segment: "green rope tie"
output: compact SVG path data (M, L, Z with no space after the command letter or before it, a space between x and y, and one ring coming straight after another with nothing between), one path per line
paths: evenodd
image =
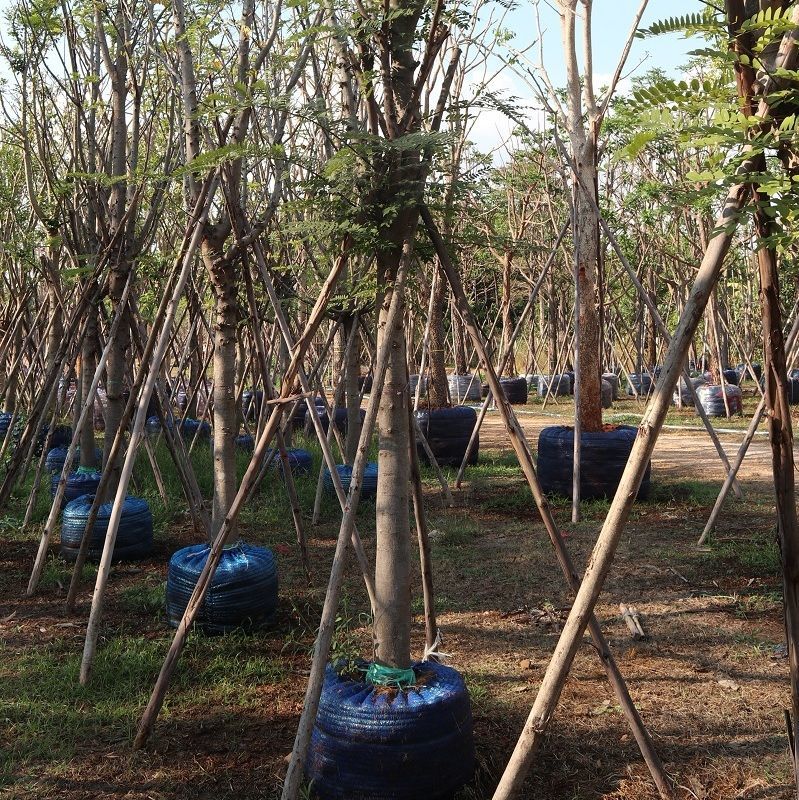
M371 683L376 686L387 687L392 687L398 689L405 689L415 685L416 681L416 676L413 669L401 669L385 666L376 662L372 662L369 667L366 673L366 681Z
M97 472L97 468L81 466L75 471L79 474L92 474Z

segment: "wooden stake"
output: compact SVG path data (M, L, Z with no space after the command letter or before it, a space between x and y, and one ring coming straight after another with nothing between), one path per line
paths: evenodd
M533 458L523 431L509 403L500 390L499 379L488 357L487 350L458 274L451 261L445 244L428 209L422 205L420 212L440 259L465 325L480 356L486 365L489 384L498 401L498 407L505 423L510 442L516 453L565 578L573 593L582 591L580 580L537 478ZM591 637L633 734L662 798L672 798L670 782L657 755L650 737L630 696L626 685L594 615L591 611L586 619Z

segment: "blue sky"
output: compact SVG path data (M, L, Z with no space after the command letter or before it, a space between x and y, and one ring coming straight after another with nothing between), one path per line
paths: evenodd
M640 0L594 0L592 18L594 81L597 88L607 84L615 70L634 17L640 5ZM627 78L620 83L619 92L628 90L630 75L641 75L656 66L677 78L682 74L681 68L689 59L688 53L701 46L701 40L684 38L680 33L635 40L623 73ZM538 5L542 30L543 63L552 83L557 87L565 85L565 70L559 23L554 0L539 0ZM515 125L496 111L483 109L470 137L483 152L493 150L504 143ZM532 0L518 0L519 5L506 19L504 25L514 31L512 50L523 51L538 38L538 28ZM704 6L700 0L650 0L640 25L646 27L665 18L700 12ZM534 93L521 77L506 71L495 78L494 88L516 98L529 108L529 124L536 126ZM530 64L537 65L541 59L541 52L537 45L526 53ZM582 51L581 33L578 27L578 54ZM502 152L495 152L495 158L501 161L506 157Z
M593 25L594 71L598 74L613 74L634 15L640 4L639 0L594 0ZM686 39L679 35L674 34L636 40L627 63L629 67L636 65L643 57L647 59L636 71L643 72L655 66L676 74L678 69L687 59L687 52L700 46L696 39ZM558 18L555 12L541 0L541 22L546 28L544 38L545 63L556 85L562 85L565 79L562 67L562 53ZM698 0L650 0L641 23L642 27L649 27L653 22L671 17L700 12L705 5ZM535 36L535 21L531 19L527 42ZM524 38L524 33L520 27L517 37L520 45Z

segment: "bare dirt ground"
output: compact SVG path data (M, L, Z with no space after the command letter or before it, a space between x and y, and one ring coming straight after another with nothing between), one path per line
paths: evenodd
M21 534L12 527L0 528L0 751L7 754L0 796L10 798L132 798L276 798L302 705L311 645L323 597L338 517L332 513L312 535L313 586L305 585L288 516L283 526L244 525L244 537L271 545L280 554L282 607L273 628L253 635L214 640L194 635L153 738L146 752L131 752L132 733L171 638L159 606L169 553L195 540L185 524L169 526L151 561L115 569L93 686L77 687L76 678L90 592L88 581L78 617L63 611L65 575L54 559L49 580L34 599L21 598L35 549L36 533ZM724 473L705 433L665 432L654 451L652 500L636 506L596 613L680 798L774 800L792 797L783 712L789 699L767 440L757 438L741 472L745 498L728 502L710 548L695 546ZM496 414L490 414L481 438L482 466L468 474L456 509L443 509L434 480L428 481L438 613L449 662L465 674L473 702L478 763L475 779L458 800L489 799L525 719L571 601ZM587 640L578 655L548 736L534 763L524 796L538 800L640 800L657 796L596 655ZM350 568L335 646L369 654L369 629L360 577ZM565 502L554 506L576 564L584 565L607 508L605 503L588 504L584 521L572 526ZM636 606L649 638L633 642L619 614L619 602ZM365 507L359 524L368 554L374 554L374 507ZM520 416L532 442L542 426L561 423L530 410ZM419 654L424 643L419 590L414 591L414 643ZM721 437L731 458L743 435Z

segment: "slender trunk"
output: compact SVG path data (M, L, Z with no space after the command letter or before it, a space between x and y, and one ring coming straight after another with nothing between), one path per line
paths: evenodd
M17 396L19 385L19 370L16 370L10 378L6 387L3 409L4 413L12 413L16 411L17 401ZM22 325L18 325L14 331L12 344L9 355L13 354L13 359L15 361L22 345L23 338ZM8 363L13 363L10 357Z
M507 375L516 375L518 371L513 346L511 342L514 326L512 316L512 285L511 281L513 256L512 251L506 251L503 256L502 269L502 354L510 352L507 369Z
M89 396L96 368L97 358L97 308L90 307L88 311L88 321L82 349L80 378L81 388L80 394L85 402ZM93 468L97 466L95 455L94 430L93 426L94 396L90 401L91 410L84 423L80 436L80 467Z
M576 205L577 243L576 249L577 267L577 279L579 283L579 342L580 366L578 378L580 383L578 411L581 431L586 432L602 430L600 344L601 346L597 263L598 241L598 224L593 207L583 191L595 191L596 182L595 147L589 143L583 150L583 161L576 166L584 190L576 192Z
M466 350L466 340L461 319L456 309L454 301L450 300L450 317L454 348L455 366L455 374L460 375L466 374L468 370L468 366Z
M448 406L448 385L445 356L445 350L446 342L444 328L443 310L446 288L446 281L442 280L437 261L434 279L433 295L430 306L432 312L429 324L428 350L429 364L428 396L430 408L442 408Z
M123 395L125 376L128 370L128 357L130 346L130 325L131 319L129 310L125 309L122 321L109 353L106 368L106 404L104 442L104 457L103 470L112 472L105 497L112 497L115 493L121 467L121 458L117 458L114 464L108 464L108 458L124 412L125 402ZM109 281L109 295L111 299L113 312L117 311L130 267L128 263L123 268L120 264L112 270Z
M359 385L360 367L360 349L355 332L356 340L349 351L344 369L347 417L347 429L345 445L345 462L351 466L354 462L361 430L360 407L360 389ZM344 319L342 327L345 341L349 341L350 336L355 328L359 325L359 317L354 314L347 314Z
M223 257L221 250L211 238L207 237L202 243L202 256L214 288L216 308L216 316L214 325L213 384L213 425L214 485L211 536L216 536L231 506L237 490L236 471L235 440L239 427L239 419L236 398L237 311L234 264ZM235 531L230 541L235 541Z
M648 317L647 342L647 359L649 366L655 367L657 363L657 326L654 316L650 313ZM655 289L655 280L654 273L650 273L650 277L648 295L653 305L656 305L657 299Z

